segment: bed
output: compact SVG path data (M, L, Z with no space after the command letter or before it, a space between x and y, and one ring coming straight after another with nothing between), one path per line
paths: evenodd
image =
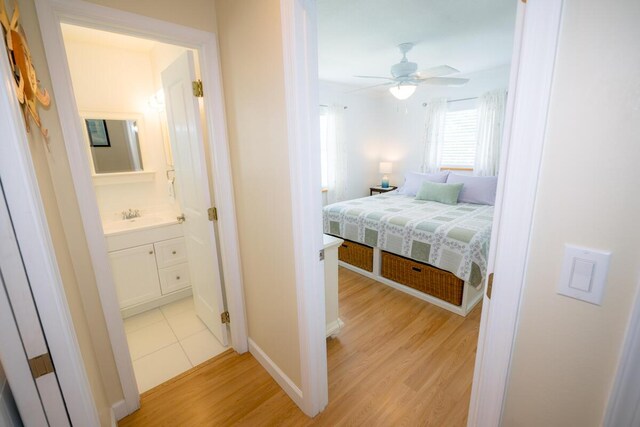
M449 205L431 201L417 200L412 196L399 194L395 191L379 195L341 202L326 206L323 212L324 233L346 239L340 255L341 265L355 270L381 282L465 316L482 297L482 287L486 273L494 206L465 203Z

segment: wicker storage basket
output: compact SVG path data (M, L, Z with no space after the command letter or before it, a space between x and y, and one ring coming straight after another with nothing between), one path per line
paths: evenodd
M381 255L381 275L386 278L398 283L402 284L460 307L462 303L464 282L452 274L448 272L426 264L422 263L387 252L382 251Z
M370 272L373 272L373 248L354 242L345 240L343 244L339 248L338 254L339 260L354 266Z

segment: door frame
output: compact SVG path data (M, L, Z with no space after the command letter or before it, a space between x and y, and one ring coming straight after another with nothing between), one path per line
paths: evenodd
M0 134L3 138L0 148L0 175L5 199L8 207L36 308L47 342L71 422L77 425L96 426L100 424L99 418L66 298L33 165L22 112L14 88L14 80L6 55L0 54L0 82L6 90L0 91ZM0 354L5 366L5 371L19 408L23 410L26 403L28 412L26 423L38 411L31 404L29 394L37 391L32 389L35 385L30 370L25 372L26 357L18 330L11 334L11 324L5 326L8 335L3 335L3 344L0 348ZM38 132L38 128L32 127L32 132Z
M495 276L492 299L484 297L468 425L500 425L519 314L521 294L524 284L537 187L545 136L548 109L562 13L562 0L541 0L527 3L521 0L518 5L506 119L504 148L501 157L501 173L498 184L493 236ZM318 248L317 240L309 238L315 225L302 229L305 218L317 218L320 207L308 196L319 192L319 176L314 176L318 159L308 155L319 151L319 141L312 135L317 123L310 119L317 110L317 56L316 35L308 32L315 27L315 13L306 13L303 6L311 0L281 0L286 96L287 102L294 230L298 299L298 309L303 387L303 410L309 415L314 415L326 405L327 371L317 353L326 339L320 327L321 315L311 319L310 315L324 310L324 298L315 298L307 287L319 277L315 264ZM303 42L309 43L316 54L312 59ZM300 84L305 81L313 87L306 88Z
M114 404L115 416L119 419L139 408L139 393L134 374L112 276L95 193L91 179L89 160L83 147L84 130L80 123L61 31L60 23L69 23L132 36L142 37L194 49L198 52L203 83L205 116L208 133L213 179L215 202L219 217L217 225L222 265L222 278L231 319L230 328L233 348L239 353L248 351L247 328L236 217L223 97L217 37L212 33L78 0L40 0L35 3L61 124L73 180L107 328L125 400Z
M325 311L322 212L320 158L318 81L317 64L318 58L315 0L280 0L282 29L285 95L292 209L292 224L294 243L294 264L295 268L302 396L299 400L301 408L306 415L313 417L324 409L328 403L328 390Z

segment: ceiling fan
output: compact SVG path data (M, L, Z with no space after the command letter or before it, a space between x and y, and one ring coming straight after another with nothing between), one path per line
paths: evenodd
M360 75L354 77L372 79L383 79L389 81L364 88L362 89L366 89L383 86L391 86L388 90L398 99L403 100L409 98L415 91L418 85L424 84L452 86L460 86L467 83L469 79L463 78L441 77L459 72L460 71L447 65L443 65L420 71L418 71L418 63L408 61L406 54L413 48L414 43L403 43L397 46L402 54L401 61L391 66L391 77L373 76L364 76Z

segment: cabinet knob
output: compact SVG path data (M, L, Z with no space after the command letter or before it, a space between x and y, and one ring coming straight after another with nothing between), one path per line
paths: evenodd
M180 276L176 276L176 279L179 280L180 280Z
M172 251L172 254L175 255L177 253L174 249L174 251Z
M149 254L153 255L151 254L155 253L153 251L149 251Z

